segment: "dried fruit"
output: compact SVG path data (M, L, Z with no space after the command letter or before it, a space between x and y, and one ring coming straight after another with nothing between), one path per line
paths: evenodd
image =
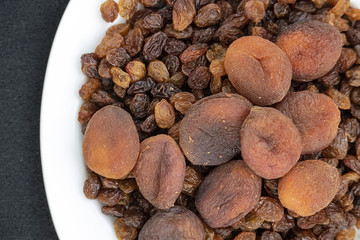
M216 228L229 226L240 220L242 218L253 209L259 200L261 192L261 179L250 170L243 161L237 160L223 164L212 170L202 182L197 192L195 200L197 209L208 225Z
M200 43L202 44L195 44L188 47L179 57L182 63L185 64L192 62L199 58L201 55L205 54L208 49L208 45L204 43Z
M113 49L122 47L123 43L124 43L124 39L122 35L118 33L115 32L110 35L105 35L102 40L100 44L96 47L95 52L96 55L101 58L105 57L108 53L109 52Z
M86 83L84 83L79 91L79 94L82 99L86 101L90 100L93 93L94 93L101 88L101 84L100 80L99 80L95 78L89 78Z
M139 93L138 95L137 93L131 101L129 108L131 112L135 117L140 118L146 117L148 114L147 115L147 110L149 106L150 102L150 99L148 95L143 93Z
M188 84L190 88L195 89L197 90L206 88L208 86L211 77L210 72L208 68L204 66L201 66L192 71L187 81Z
M189 166L186 166L185 176L184 181L182 192L190 196L194 197L196 191L198 187L203 179L202 175L199 173L193 168Z
M148 138L141 143L140 148L140 152L137 164L135 168L135 177L141 193L151 204L160 209L166 209L174 206L176 200L182 191L185 173L185 159L177 143L169 136L161 134Z
M90 121L86 129L83 141L83 155L87 165L91 169L102 176L110 178L118 179L123 177L129 173L135 165L138 157L140 146L138 134L130 115L124 110L114 106L107 106L96 112Z
M167 70L168 68L169 73L171 76L180 69L180 61L178 57L173 55L167 55L167 56L162 59L162 60L166 66Z
M119 240L135 240L137 236L137 229L134 227L128 226L125 222L124 218L117 218L114 223L114 227L115 233L118 239Z
M293 79L299 81L311 81L324 75L332 69L338 60L341 54L342 38L339 31L334 27L328 24L317 21L308 21L296 23L290 26L278 36L276 43L288 56L292 65Z
M227 49L222 45L218 43L215 43L211 45L209 50L207 50L206 55L206 57L210 63L216 59L223 59L225 58L225 54Z
M156 84L152 78L151 77L147 77L143 80L141 80L134 83L130 85L130 86L127 90L127 94L132 95L130 94L144 93L150 91ZM141 73L139 72L138 72L139 74Z
M192 42L193 44L200 43L206 43L211 41L215 33L216 29L215 27L207 27L209 28L199 29L195 30L192 36Z
M111 35L115 33L117 33L123 36L123 37L127 35L129 32L130 28L130 24L128 23L119 23L121 24L117 24L110 27L108 29L106 32L106 35Z
M207 27L213 25L215 25L220 22L220 21L222 17L221 9L218 5L214 3L212 3L205 5L205 6L198 10L197 14L194 19L194 23L199 27Z
M175 121L175 112L173 106L168 102L164 99L162 99L155 107L155 118L157 125L161 128L169 128L174 125Z
M150 62L147 69L148 73L148 75L152 78L157 82L161 83L162 82L166 82L169 80L170 76L168 70L166 66L162 61L158 60L154 60Z
M333 158L342 159L346 156L348 149L348 140L345 132L343 129L339 128L337 132L337 134L335 138L329 146L322 151L323 156L327 157L328 158Z
M287 95L281 103L277 104L276 108L291 119L299 130L303 144L302 154L309 154L317 152L328 146L336 136L337 131L340 120L340 113L337 107L331 98L323 94L310 92L311 91L302 91L298 92L292 92Z
M299 158L302 150L302 143L300 134L293 122L279 111L273 108L253 107L244 122L241 129L241 153L244 160L251 169L258 175L267 179L275 179L283 176L295 165Z
M126 71L130 76L132 84L133 83L143 79L146 75L146 69L145 64L139 61L130 61L126 66Z
M238 38L242 36L242 32L241 30L248 24L249 20L247 17L245 17L243 12L238 12L240 13L233 14L228 17L224 21L217 30L214 36L215 39L220 42L225 44L229 44Z
M301 216L309 216L314 214L324 208L329 204L336 194L340 183L340 177L337 169L319 160L307 160L297 163L279 182L279 199L283 206L293 211Z
M108 52L106 56L106 59L111 65L119 67L122 67L130 61L130 56L129 56L124 48L115 48Z
M192 212L184 207L177 206L167 210L163 210L158 212L145 223L139 234L139 240L158 239L164 239L169 238L170 235L172 239L178 240L183 239L195 240L198 239L205 239L205 233L203 225L200 219Z
M120 16L126 19L127 20L131 19L134 14L135 13L137 8L138 2L137 0L119 0L118 3L118 8Z
M182 41L175 38L168 38L168 39L164 47L164 50L167 54L172 55L178 56L179 55L187 48L186 44Z
M142 47L144 39L141 30L138 28L134 28L136 29L131 30L125 39L125 43L124 47L127 51L131 57L132 57L138 54L140 51Z
M170 98L170 103L174 106L176 110L183 114L185 114L188 109L192 106L192 104L196 102L196 98L195 98L194 94L187 92L181 92L177 93Z
M146 43L144 45L143 50L143 54L146 60L150 61L155 59L159 57L161 54L166 42L168 37L166 33L160 31L154 34L148 38Z
M204 98L200 101L196 102L186 114L182 121L180 128L180 145L185 155L189 161L196 165L218 165L227 162L233 157L240 153L240 130L243 122L249 113L252 106L251 103L241 96L236 94L228 94L220 93L218 94Z
M262 105L270 105L280 101L283 99L290 87L291 81L291 66L288 57L273 43L260 37L248 36L239 39L232 43L226 53L224 66L230 81L239 93L250 100L253 104Z
M147 31L153 33L155 33L159 31L163 28L164 23L163 18L160 14L156 13L152 13L144 17L143 22L142 28L143 28Z
M87 54L83 54L81 57L81 69L82 71L87 77L92 78L98 78L99 74L98 73L97 67L99 63L99 58L96 56L98 55L93 53L89 53Z
M196 14L195 1L193 0L176 0L173 7L173 19L174 29L178 31L182 31L188 27L192 22Z
M111 0L106 0L101 6L100 10L102 18L107 22L114 22L118 16L118 7L115 1Z
M283 218L284 214L284 209L280 202L279 201L275 199L270 197L267 197L261 196L259 202L255 207L253 211L260 217L264 220L270 222L277 222L281 220Z
M88 177L87 178L84 183L83 190L85 196L89 199L96 199L101 189L101 183L98 175L94 173L89 173Z
M89 102L84 102L81 106L78 115L78 121L82 124L84 124L88 123L91 118L99 108L96 104Z
M334 88L335 87L330 86L326 91L326 95L327 95L331 98L332 98L335 103L339 108L340 109L348 110L351 107L350 98L344 94Z
M115 67L111 68L111 73L113 77L113 79L112 79L115 84L120 87L125 88L125 89L129 87L131 80L130 75L122 70L122 69L118 67Z
M259 0L250 0L245 2L244 11L246 17L254 21L255 22L260 22L261 20L265 15L265 6L263 2Z
M235 240L256 240L256 234L253 232L242 232L238 234L234 239Z

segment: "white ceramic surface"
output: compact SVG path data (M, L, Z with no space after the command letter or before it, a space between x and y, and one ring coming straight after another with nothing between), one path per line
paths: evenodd
M79 89L86 79L80 69L80 56L84 53L93 51L110 25L121 22L120 17L113 24L108 24L103 21L99 13L100 4L104 1L94 0L71 0L63 16L55 37L48 63L42 97L41 116L41 152L43 175L50 212L59 238L63 240L116 240L113 228L113 219L101 213L100 204L95 200L89 200L84 197L82 190L86 174L85 166L82 158L81 145L82 138L81 127L77 120L78 110L82 102L78 94ZM360 7L360 0L355 0L352 5Z

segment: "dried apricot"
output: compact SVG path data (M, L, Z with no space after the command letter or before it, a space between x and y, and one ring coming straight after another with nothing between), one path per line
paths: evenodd
M230 94L220 93L202 99L194 104L187 112L181 123L180 130L180 145L185 155L189 161L196 165L218 165L227 162L233 157L240 153L240 130L243 122L249 113L252 106L250 102L241 96L236 94Z
M292 65L293 77L294 80L303 81L311 81L320 77L326 74L334 67L340 56L342 51L342 38L340 32L335 27L328 24L317 21L304 21L306 22L301 22L291 25L278 36L276 43L288 56Z
M329 204L336 194L340 184L340 175L336 168L320 160L307 160L297 163L279 182L279 199L283 206L296 213L301 216L309 216L314 214L324 208Z
M243 161L235 160L221 165L212 170L204 179L198 189L195 201L197 209L202 217L210 227L217 228L230 226L241 219L255 207L259 200L261 192L261 178L256 175Z
M129 113L119 107L111 106L107 106L97 111L88 123L83 140L83 155L87 165L90 169L102 176L110 178L118 179L123 177L129 173L135 165L138 157L140 146L138 134L134 123Z
M224 65L230 81L239 93L250 100L253 104L260 105L270 105L282 100L290 88L292 74L290 61L284 52L272 42L256 36L246 36L248 37L243 37L233 42L226 52Z

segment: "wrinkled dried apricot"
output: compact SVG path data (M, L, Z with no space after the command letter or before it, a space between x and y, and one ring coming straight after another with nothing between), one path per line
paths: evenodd
M254 104L263 106L273 104L282 100L290 88L292 74L290 61L284 52L272 42L256 36L246 36L248 37L243 37L233 42L226 52L224 66L230 81L239 93L250 100Z
M141 193L151 204L160 209L166 209L174 206L176 200L182 191L185 173L185 159L177 143L170 136L162 134L148 138L141 142L138 162L135 168L135 177Z
M134 123L129 113L121 108L113 106L106 106L95 113L89 122L86 129L83 141L83 156L88 167L95 172L102 176L110 178L118 179L123 177L129 173L135 165L138 157L140 146L138 134Z
M283 206L296 213L301 216L309 216L314 214L324 208L329 204L336 194L340 184L340 175L336 168L320 160L308 160L297 163L295 167L288 172L284 177L280 179L278 188L279 194L279 199Z
M288 56L292 65L293 77L294 80L303 81L310 81L318 78L329 72L334 66L340 57L342 49L342 38L340 32L335 27L328 24L317 21L307 21L296 23L290 26L278 36L276 43Z
M267 179L275 179L283 176L295 165L299 158L302 150L302 143L300 133L290 118L284 115L279 111L273 108L257 107L253 107L245 120L241 129L241 153L244 160L253 171L258 175Z
M198 189L195 201L197 209L203 218L209 226L214 228L230 226L241 219L255 207L259 200L261 192L261 178L256 175L243 161L235 160L221 165L212 170L202 182Z
M281 103L277 104L276 108L291 119L299 130L303 144L302 154L309 154L317 152L328 146L336 136L337 131L340 120L340 112L331 98L323 94L306 91L302 91L298 92L292 92L287 95Z
M180 145L185 155L189 161L196 165L218 165L228 161L240 152L240 132L241 126L246 117L249 113L252 106L250 102L238 94L230 94L221 93L208 97L204 98L197 102L187 111L185 116L182 121L180 128Z
M180 240L186 239L191 240L200 240L205 239L205 233L203 225L200 219L192 212L184 207L177 206L167 210L163 210L158 212L145 223L139 234L139 240L163 240L167 239Z

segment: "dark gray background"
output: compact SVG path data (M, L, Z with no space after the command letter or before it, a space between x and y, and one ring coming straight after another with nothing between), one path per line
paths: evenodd
M39 137L39 120L41 96L44 76L48 57L53 39L59 22L69 0L0 0L0 7L0 139L0 240L27 240L58 239L52 223L47 204L43 183L40 158Z

